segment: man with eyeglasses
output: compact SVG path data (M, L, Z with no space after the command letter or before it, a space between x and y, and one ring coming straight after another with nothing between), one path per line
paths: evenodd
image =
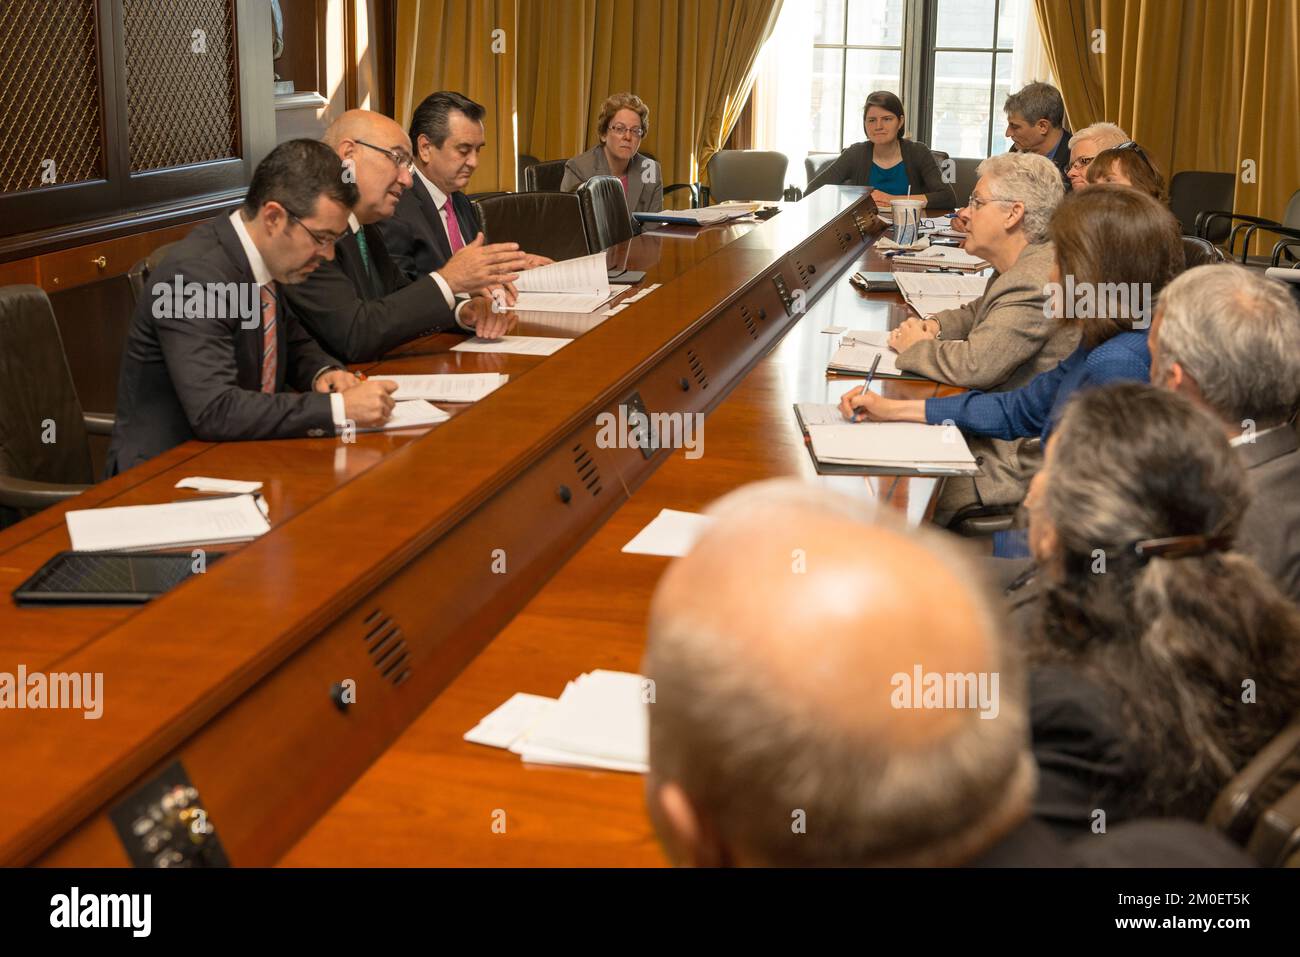
M377 223L393 215L403 192L411 187L413 162L407 133L392 119L370 111L350 110L333 123L323 138L343 163L344 176L356 185L360 195L336 248L337 256L289 294L308 328L329 351L350 363L377 359L407 341L443 332L473 332L484 338L498 338L508 330L515 318L484 295L458 300L450 282L436 270L408 280L392 259ZM497 276L502 285L497 294L503 306L513 305L515 272Z
M328 146L302 138L279 145L258 165L241 208L198 226L172 248L151 274L149 291L136 306L121 363L116 421L107 461L107 476L115 475L188 440L227 441L326 436L350 425L369 427L383 424L393 407L394 382L359 380L323 349L302 326L285 293L332 259L334 238L344 231L357 194L356 186L344 181L342 164Z
M458 92L440 91L427 96L413 112L409 133L414 149L413 187L402 194L393 216L378 223L390 255L407 278L414 279L436 269L457 294L488 290L522 270L552 262L548 257L524 253L516 243L487 244L473 203L464 192L475 172L486 141L484 125L485 108Z
M610 96L602 106L596 126L600 141L594 148L567 161L561 187L563 192L575 192L581 184L596 175L613 175L621 181L630 213L663 211L663 187L659 164L638 151L648 129L649 109L640 98L629 92Z

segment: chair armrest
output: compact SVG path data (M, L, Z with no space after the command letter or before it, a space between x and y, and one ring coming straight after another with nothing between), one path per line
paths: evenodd
M1270 221L1264 223L1246 226L1244 236L1241 263L1246 264L1250 242L1256 232L1261 230L1291 239L1300 239L1300 228L1287 227Z
M1284 249L1294 249L1300 252L1300 239L1283 239L1276 243L1271 256L1270 265L1278 268L1281 264L1281 254ZM1291 258L1300 259L1300 254Z
M0 474L0 505L16 509L39 510L59 503L90 489L91 485L78 485L37 482Z
M699 208L699 184L689 183L677 183L664 187L663 192L665 196L678 190L684 189L690 191L691 201L691 208Z
M1194 224L1198 234L1202 238L1208 238L1208 233L1213 220L1219 218L1225 218L1230 221L1243 221L1260 225L1274 223L1275 221L1260 217L1237 213L1230 211L1202 211L1198 213Z
M994 506L973 505L960 509L948 523L947 528L958 534L968 537L989 535L1012 528L1019 505L998 505Z
M107 413L83 412L84 427L89 434L111 436L115 422L115 416Z

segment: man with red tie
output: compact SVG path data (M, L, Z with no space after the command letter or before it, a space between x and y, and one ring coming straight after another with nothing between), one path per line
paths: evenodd
M351 425L366 427L383 424L392 409L392 382L358 380L311 337L284 296L284 288L300 283L334 255L334 243L345 230L358 193L333 150L314 140L292 140L278 146L259 164L241 208L198 226L172 248L150 276L149 288L136 307L122 359L115 426L107 462L110 477L192 438L219 441L326 436Z
M377 224L395 264L411 280L436 269L458 294L471 294L499 282L501 275L552 262L546 257L521 252L514 243L486 244L472 201L463 193L476 169L486 141L484 125L485 108L458 92L438 91L423 99L413 114L409 135L413 147L414 185L401 196L393 216Z

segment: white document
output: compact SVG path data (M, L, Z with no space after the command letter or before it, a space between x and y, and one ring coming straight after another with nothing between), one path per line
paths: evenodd
M591 294L608 291L610 287L604 253L602 252L524 270L514 284L518 292L567 293L580 293Z
M834 424L809 424L801 406L800 415L804 418L815 459L826 464L873 466L956 474L972 474L979 470L960 430L950 426L895 422L848 422L842 419Z
M451 351L468 352L548 356L556 352L573 340L565 338L509 336L494 340L486 340L476 337L464 341L453 347Z
M977 275L962 275L913 272L899 272L895 276L900 291L906 301L924 318L929 318L939 312L960 307L983 296L989 281L988 277Z
M357 431L368 432L389 431L409 428L422 427L447 421L451 417L449 413L420 398L396 402L388 420L380 426L361 429Z
M865 376L871 369L876 356L881 356L876 371L877 376L899 377L905 374L896 366L896 353L887 345L888 333L858 330L845 335L828 364L828 370L839 372L861 373Z
M421 399L431 402L467 403L477 401L495 390L508 381L508 375L499 373L469 373L458 374L390 375L376 374L373 378L392 381L398 383L398 390L391 395L397 401Z
M475 727L463 735L463 739L470 742L503 749L508 748L527 733L540 719L543 715L557 704L556 699L524 693L517 693L481 720Z
M679 557L688 553L698 539L713 521L709 516L663 508L658 515L620 550L624 553Z
M668 222L702 226L716 224L743 217L750 216L761 204L739 204L721 205L696 209L664 210L659 213L636 213L633 217L643 222Z
M68 511L65 517L73 551L135 550L235 543L252 540L270 530L270 523L252 495L239 495L230 497L202 499L153 505L127 506Z
M892 264L895 272L901 271L915 271L933 268L947 268L971 272L980 271L989 267L989 263L982 258L972 255L957 247L949 246L932 246L920 252L903 254L893 258Z
M196 476L185 478L176 483L175 488L182 489L189 489L207 493L230 494L248 494L261 490L263 483L255 481L240 481Z
M571 681L554 706L546 709L523 737L509 747L527 762L588 767L635 772L648 771L648 717L644 678L639 674L597 670Z

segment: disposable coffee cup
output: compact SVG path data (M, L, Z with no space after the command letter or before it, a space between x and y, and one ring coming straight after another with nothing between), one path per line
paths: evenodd
M924 198L897 198L891 201L891 210L896 242L902 246L909 246L918 241L921 215L925 205Z

